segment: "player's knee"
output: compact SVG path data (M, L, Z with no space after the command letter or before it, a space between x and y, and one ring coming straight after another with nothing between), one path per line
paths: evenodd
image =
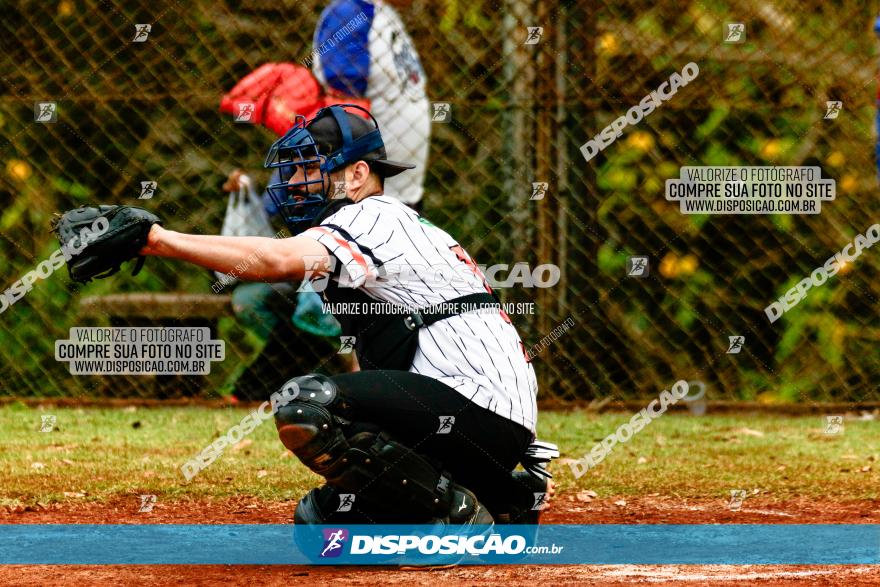
M348 408L340 394L337 385L327 376L320 374L310 374L292 378L283 384L279 393L286 397L291 395L295 396L293 400L278 408L275 415L276 426L287 424L309 423L317 417L328 419L336 412L343 412Z
M315 374L293 378L286 383L282 390L293 388L298 390L296 398L278 409L275 415L275 423L282 443L313 471L324 474L349 447L343 435L337 415L346 411L346 407L334 383L326 376Z

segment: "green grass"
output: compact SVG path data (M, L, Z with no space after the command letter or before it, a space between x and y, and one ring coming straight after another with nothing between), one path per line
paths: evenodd
M823 497L831 499L876 499L880 475L880 439L877 422L847 420L842 435L826 435L824 416L792 416L754 414L694 417L684 414L668 413L650 424L625 444L616 446L610 456L576 481L568 466L557 466L562 488L589 488L601 494L644 495L653 493L683 497L728 497L731 489L757 489L766 496L783 499L798 496ZM558 443L565 456L580 458L596 443L630 418L628 414L598 415L575 411L575 413L542 413L540 433Z
M18 404L0 407L0 506L65 501L73 494L84 493L83 500L107 501L145 493L160 494L163 501L206 497L249 496L267 500L296 499L320 480L291 457L287 458L270 421L260 426L247 438L253 442L239 449L230 449L190 482L185 482L179 467L248 413L243 409L171 408L139 409L34 409ZM793 417L762 415L717 416L697 418L682 414L666 414L646 427L626 444L618 445L603 462L576 481L565 463L553 466L561 490L594 489L600 496L657 494L684 497L724 497L732 489L760 490L762 494L782 499L797 496L822 496L834 500L876 498L880 449L876 422L847 421L843 435L825 435L821 416ZM539 437L558 443L565 458L579 458L596 442L629 418L627 414L545 413L541 415ZM41 415L56 415L58 431L40 432Z

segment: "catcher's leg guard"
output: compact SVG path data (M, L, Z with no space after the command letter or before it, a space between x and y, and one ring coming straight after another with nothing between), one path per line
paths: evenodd
M344 511L342 496L339 492L329 485L325 485L311 490L298 502L294 515L294 524L332 524L337 523L360 524L371 524L369 517L352 510Z
M294 524L369 524L377 522L382 522L384 518L382 512L364 511L364 504L350 501L346 494L342 493L334 487L326 485L311 490L301 498L296 507L294 514ZM360 507L350 507L355 505Z
M341 492L354 495L353 508L366 512L387 512L398 523L424 523L435 518L454 524L492 524L491 516L470 491L451 482L450 476L426 458L394 440L386 433L360 432L347 439L342 431L351 410L332 381L323 375L309 375L290 380L285 387L295 382L299 390L297 398L276 412L276 425L283 444L313 471L325 477L329 485ZM358 501L367 507L358 508Z
M353 510L340 512L341 495L337 490L327 484L308 492L298 503L294 515L294 526L293 533L295 542L300 552L313 562L328 562L321 556L327 547L326 536L323 541L323 546L319 535L309 526L316 525L332 525L341 526L370 524L374 521L369 517ZM396 553L385 555L390 563L397 557Z
M343 416L349 411L335 384L327 377L319 374L313 374L292 378L281 388L285 390L296 389L296 398L278 409L275 416L276 427L280 438L285 447L298 456L303 463L313 471L326 477L330 470L339 464L343 454L350 448L342 430L342 425L349 423Z

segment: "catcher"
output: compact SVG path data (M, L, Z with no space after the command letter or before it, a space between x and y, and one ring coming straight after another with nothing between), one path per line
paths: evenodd
M327 483L301 498L293 519L300 524L363 523L534 524L553 490L545 464L559 453L555 446L535 441L537 382L517 332L473 261L454 239L397 200L382 195L384 180L414 166L388 160L378 125L369 113L353 114L354 105L325 107L308 123L300 116L293 128L271 146L265 166L280 171L280 180L267 188L294 236L286 239L192 235L166 230L149 212L123 207L107 234L68 263L72 277L81 281L119 267L120 257L157 256L183 260L225 274L237 267L240 279L268 282L311 280L341 324L344 335L352 336L362 371L329 377L313 374L290 379L285 385L298 391L296 398L278 411L275 418L281 442ZM526 470L514 471L520 462Z

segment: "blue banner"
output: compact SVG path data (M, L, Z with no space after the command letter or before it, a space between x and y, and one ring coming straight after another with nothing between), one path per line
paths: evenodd
M852 525L564 525L475 527L465 531L457 527L429 526L165 525L0 525L0 564L258 564L401 565L474 564L795 564L799 565L880 564L880 524Z

